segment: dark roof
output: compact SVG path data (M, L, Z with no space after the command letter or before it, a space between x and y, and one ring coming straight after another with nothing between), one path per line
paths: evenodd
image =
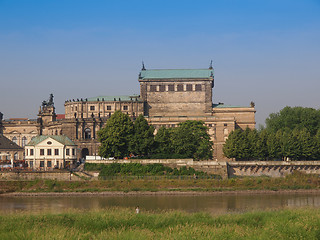
M4 136L2 135L0 135L0 150L23 150L23 148L19 146L15 143L10 140Z

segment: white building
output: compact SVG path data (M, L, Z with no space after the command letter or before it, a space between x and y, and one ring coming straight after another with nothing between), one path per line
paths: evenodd
M41 135L33 138L25 147L25 158L27 163L30 168L34 169L45 170L49 170L55 168L61 168L68 167L76 162L77 158L77 145L66 136L60 135Z

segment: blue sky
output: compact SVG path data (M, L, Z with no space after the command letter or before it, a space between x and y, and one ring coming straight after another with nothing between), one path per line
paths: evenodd
M4 113L4 118L19 117L35 118L41 102L49 97L50 92L55 95L55 105L58 113L64 113L64 101L68 99L92 97L100 95L122 95L139 93L138 75L143 60L147 68L208 68L211 58L214 64L215 74L214 102L221 102L232 105L248 105L253 100L256 104L256 122L263 125L265 119L270 113L278 111L287 105L320 108L320 66L320 0L260 0L201 0L195 1L183 0L142 1L138 0L124 1L40 0L0 0L0 111Z

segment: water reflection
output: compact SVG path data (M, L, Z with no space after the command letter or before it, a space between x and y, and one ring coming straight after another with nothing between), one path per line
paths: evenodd
M60 213L70 209L100 209L112 207L128 207L134 209L138 204L142 210L152 211L153 210L180 210L190 212L208 212L212 214L221 214L233 212L242 212L250 210L279 209L279 208L310 207L320 207L320 194L282 194L276 193L274 194L261 194L235 195L231 194L225 195L205 195L197 196L193 195L187 196L175 195L127 196L72 196L68 197L64 196L36 197L0 197L0 212L14 212L18 210L38 212L41 211L47 211Z

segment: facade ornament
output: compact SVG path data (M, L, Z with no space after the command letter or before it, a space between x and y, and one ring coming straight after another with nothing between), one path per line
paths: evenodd
M250 105L253 109L255 107L255 103L252 101L251 101Z

